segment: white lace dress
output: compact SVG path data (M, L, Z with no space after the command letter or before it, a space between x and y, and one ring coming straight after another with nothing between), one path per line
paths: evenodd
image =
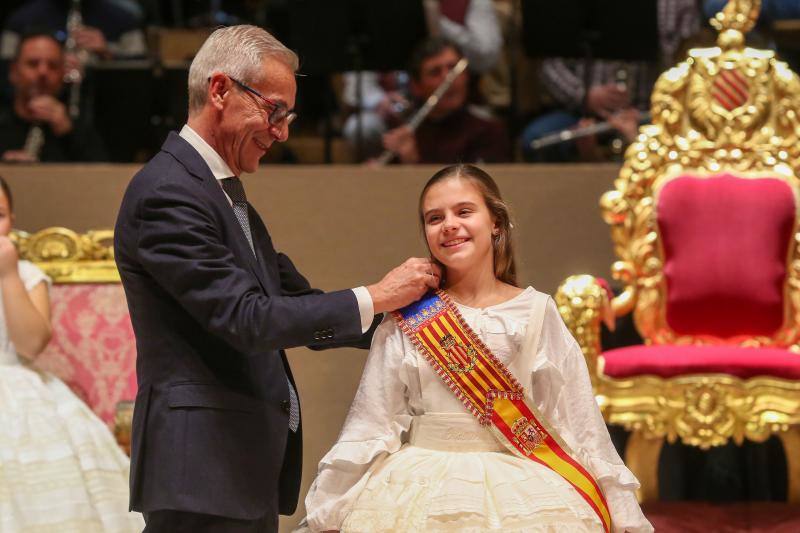
M109 430L65 384L53 376L30 369L21 362L7 333L3 306L0 304L0 533L60 533L127 532L140 531L145 526L140 514L128 512L128 459L118 446ZM25 286L29 291L41 282L49 283L49 279L31 262L19 261L19 272Z
M337 443L320 462L318 474L306 498L307 517L300 530L360 532L498 531L509 532L602 532L600 520L572 486L549 468L506 452L450 392L391 319L387 318L376 332L360 385ZM520 381L527 394L598 481L609 505L614 531L636 533L653 531L634 498L638 482L617 455L594 399L585 362L579 348L562 321L552 300L547 302L536 354L522 354L520 350L532 311L536 291L529 287L514 299L482 310L458 305L465 320Z

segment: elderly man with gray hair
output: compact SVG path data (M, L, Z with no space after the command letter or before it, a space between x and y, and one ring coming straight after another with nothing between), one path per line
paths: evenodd
M147 532L277 532L279 514L291 514L296 506L300 484L302 427L297 393L283 349L299 346L322 348L348 345L366 347L382 313L412 303L439 282L439 269L427 259L411 258L373 285L325 293L312 289L287 256L276 251L261 218L248 202L240 176L255 171L259 161L273 143L286 141L294 115L296 55L265 31L253 26L237 26L216 30L201 47L189 71L189 120L179 134L171 133L160 151L130 182L121 205L115 231L115 255L127 297L137 342L137 375L139 387L134 411L131 462L131 508L144 513Z

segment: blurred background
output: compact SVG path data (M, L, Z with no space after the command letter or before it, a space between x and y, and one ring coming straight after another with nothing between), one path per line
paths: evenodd
M298 53L301 63L298 79L297 121L293 123L290 141L270 153L264 162L292 164L359 163L375 157L386 147L387 133L407 123L443 77L426 80L409 71L415 50L434 35L454 43L469 61L467 90L462 103L478 131L469 142L493 145L480 150L461 145L444 154L427 148L432 135L419 130L420 161L397 157L394 162L446 163L450 158L488 162L558 162L619 160L637 125L646 120L650 92L657 75L683 57L688 47L713 45L715 36L707 21L725 4L723 0L388 0L209 0L7 0L0 5L2 36L0 40L0 127L20 131L0 135L0 154L6 162L16 160L25 143L27 126L36 120L19 111L26 101L51 95L70 109L74 126L92 148L45 150L33 157L42 161L144 162L158 150L167 133L185 123L187 70L194 54L207 35L220 25L249 23L265 27ZM800 49L796 19L800 8L795 0L764 0L757 30L750 35L750 43L776 50L780 58L796 66ZM12 71L24 40L38 34L52 35L64 53L51 58L62 79L60 83L15 78ZM578 128L583 132L599 123L601 133L570 142L532 148L531 143L557 132ZM480 131L491 131L492 141L481 140Z

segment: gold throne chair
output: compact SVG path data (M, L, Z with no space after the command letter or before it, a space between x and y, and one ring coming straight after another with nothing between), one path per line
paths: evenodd
M53 285L50 291L52 338L45 350L36 358L35 367L58 376L113 430L118 443L125 451L129 452L133 400L137 389L135 370L135 339L124 293L113 256L113 231L104 229L78 233L65 227L49 227L33 234L14 230L11 236L19 251L20 258L33 262L51 278Z
M626 462L642 483L641 501L658 499L658 458L664 439L706 449L733 441L740 445L744 439L760 442L775 434L781 438L786 451L789 501L800 502L800 180L800 82L795 74L771 52L745 47L744 36L756 22L761 0L731 0L711 22L719 32L718 47L691 50L687 59L659 77L651 97L652 124L642 126L635 142L629 147L614 189L604 194L600 202L602 216L609 225L617 261L611 267L612 277L622 285L622 291L614 297L602 279L587 275L569 277L559 288L555 297L560 313L583 349L601 410L608 423L622 426L631 432L625 454ZM641 345L603 351L600 341L601 322L612 328L617 317L630 313L645 343Z

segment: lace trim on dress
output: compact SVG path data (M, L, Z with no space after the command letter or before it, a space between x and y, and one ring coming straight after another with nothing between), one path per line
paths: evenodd
M42 376L23 367L3 367L0 376L0 532L34 531L127 532L140 531L144 524L139 514L128 513L128 461L104 425L75 397L64 383L54 378Z
M505 533L562 533L566 531L573 533L594 533L602 530L590 520L583 520L557 513L550 516L543 514L531 519L518 521L513 526L489 527L483 525L475 526L475 517L468 514L457 519L451 519L441 522L430 520L425 521L423 528L404 527L398 528L392 517L379 513L371 513L359 517L340 530L343 533L416 533L420 531L433 532L483 533L490 531L501 531Z
M374 469L342 525L341 532L372 531L565 531L564 524L575 526L568 531L603 531L597 518L574 490L542 465L521 463L509 454L493 452L445 452L406 446L400 451L387 457L379 467Z

